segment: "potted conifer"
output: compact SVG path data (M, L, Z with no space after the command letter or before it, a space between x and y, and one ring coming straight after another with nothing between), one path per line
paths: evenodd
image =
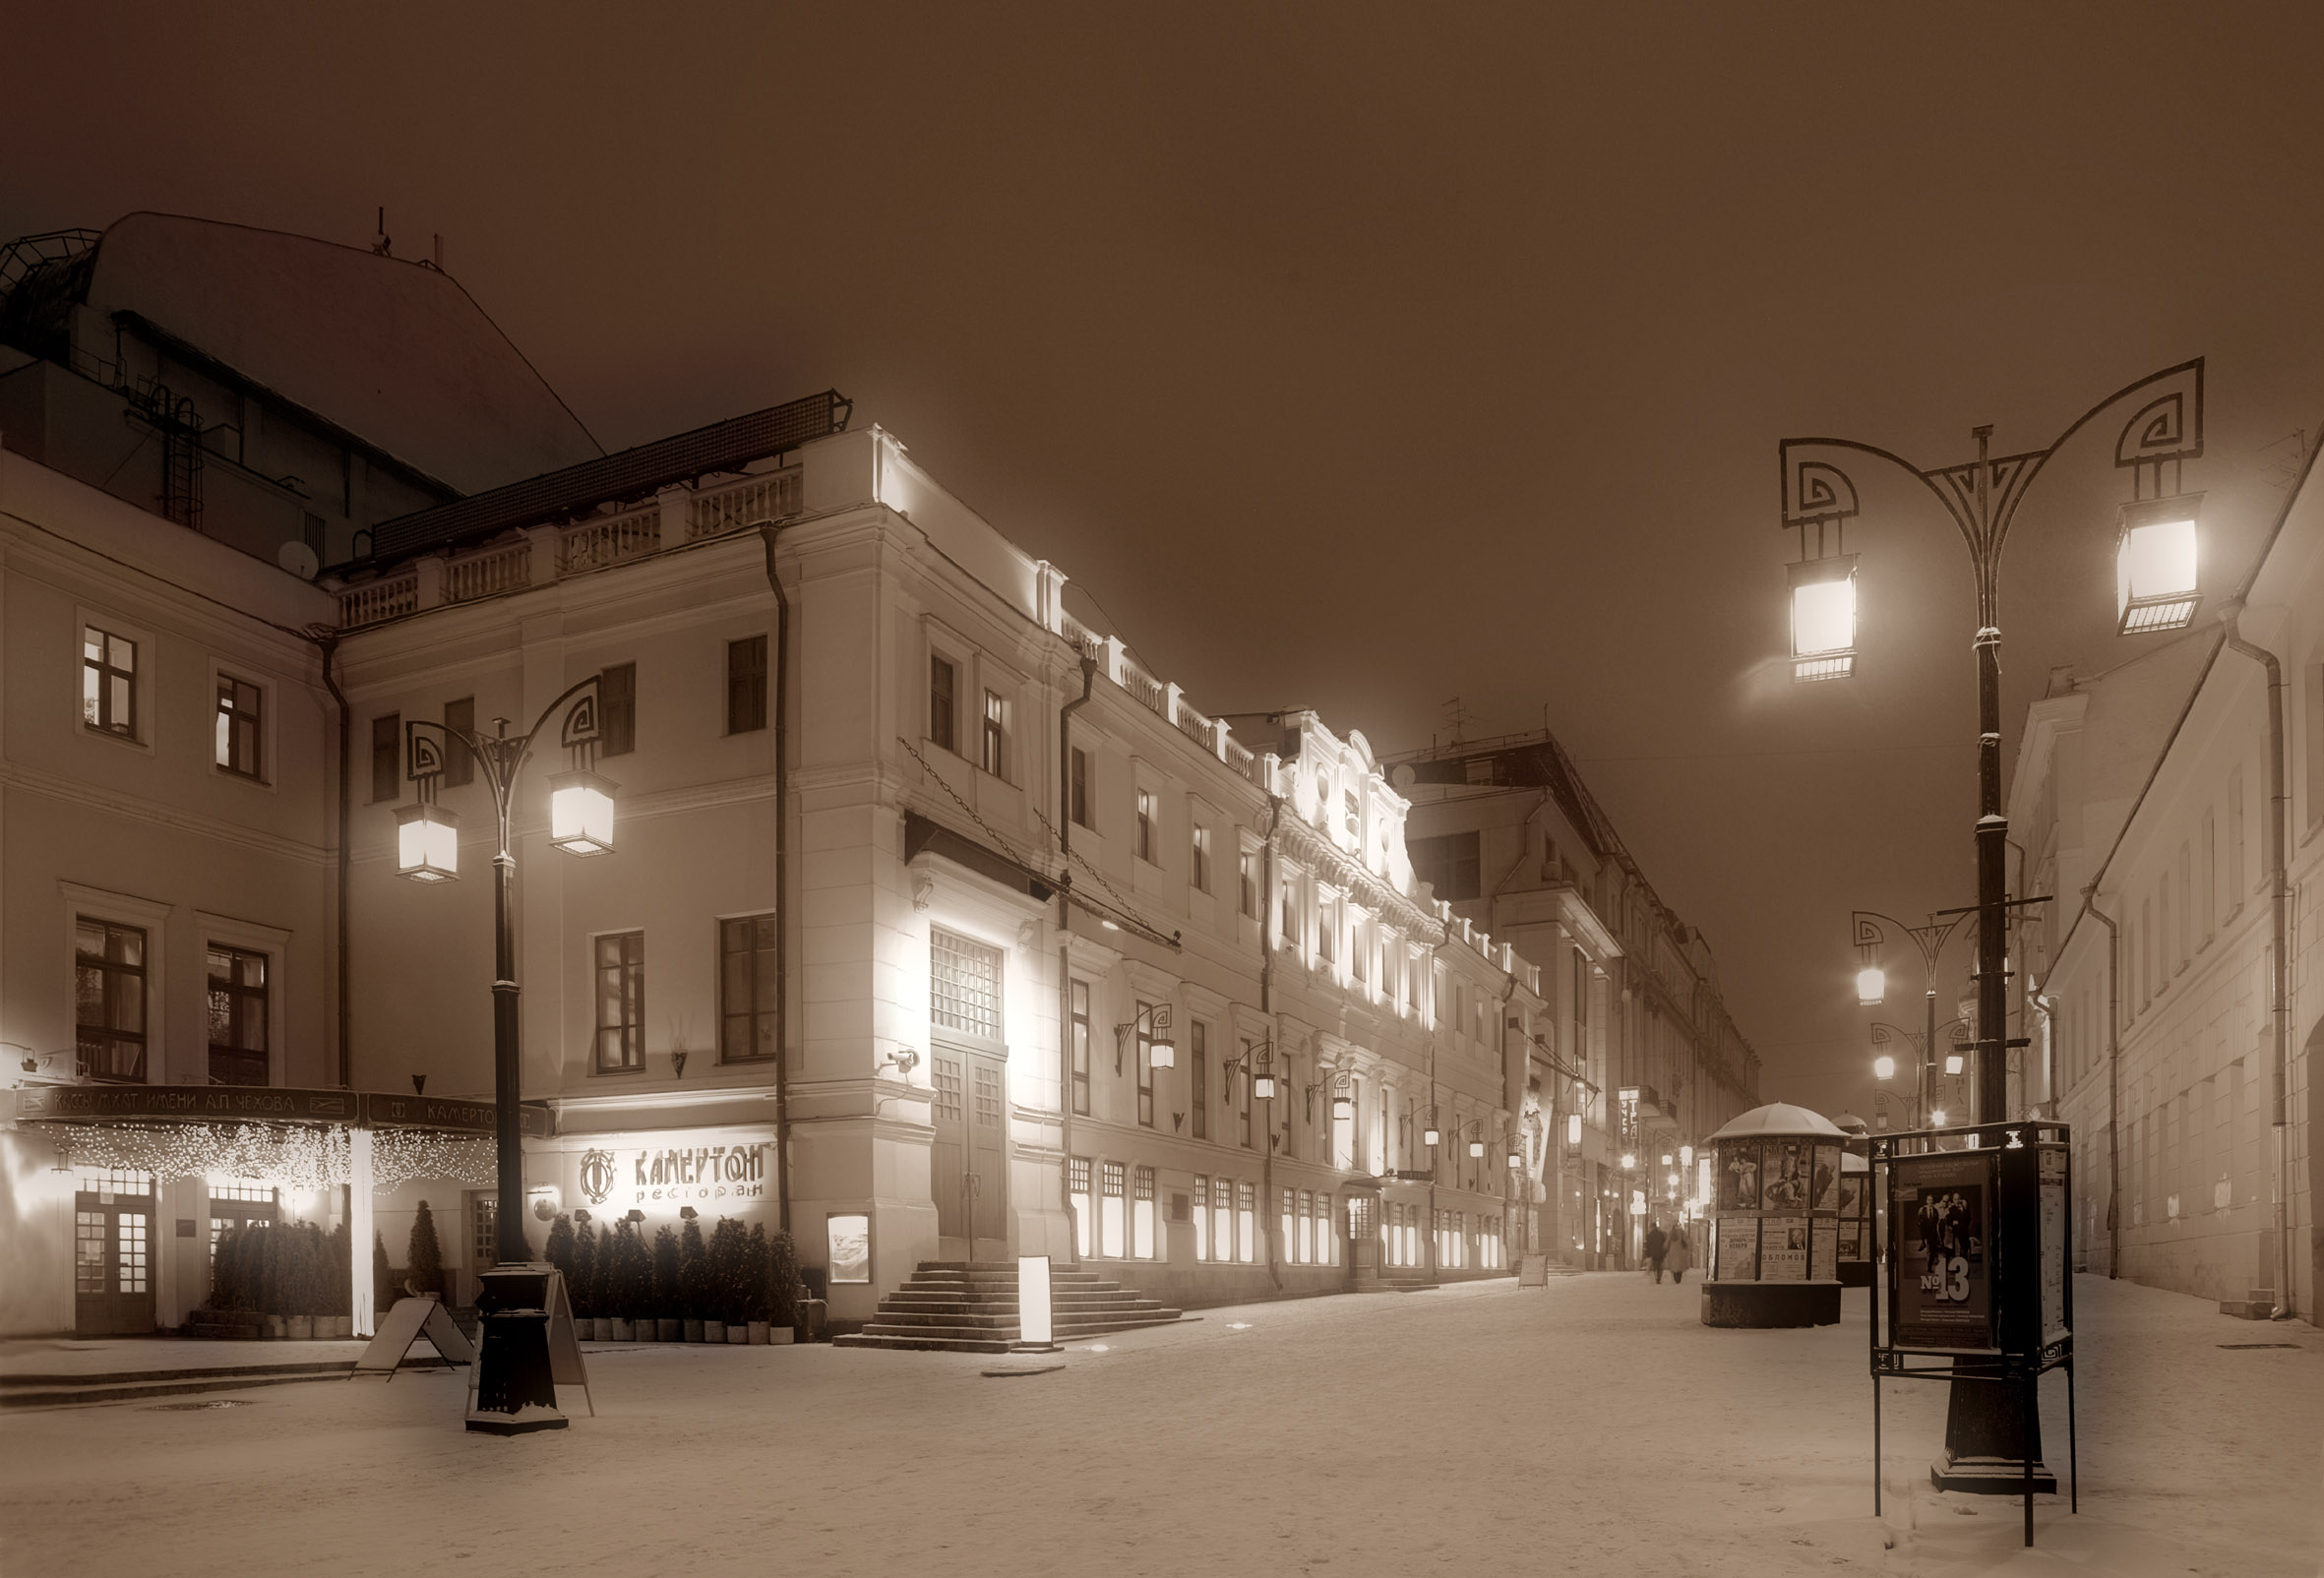
M311 1240L315 1233L311 1224L296 1223L274 1230L282 1236L280 1262L281 1307L288 1340L307 1341L314 1337L314 1310L317 1301L315 1287L317 1269Z
M373 1254L373 1297L375 1315L391 1307L398 1296L397 1286L382 1234L376 1228Z
M693 1206L681 1207L682 1222L678 1281L682 1340L693 1344L704 1341L708 1297L707 1255L698 1214Z
M571 1296L575 1310L578 1335L584 1338L595 1338L598 1244L596 1229L587 1212L581 1210L575 1215L580 1225L576 1235Z
M710 1233L707 1253L705 1343L718 1344L728 1343L730 1318L740 1296L741 1272L741 1248L738 1225L723 1216Z
M802 1287L794 1241L788 1232L778 1230L768 1237L764 1258L769 1341L777 1345L788 1344L795 1340Z
M635 1305L635 1290L633 1286L633 1251L636 1236L632 1224L626 1220L616 1220L610 1250L605 1257L608 1261L604 1302L611 1313L612 1341L631 1342L635 1335L633 1313Z
M352 1337L352 1251L349 1225L343 1220L333 1229L329 1244L329 1270L330 1306L326 1313L329 1324L328 1335L336 1339Z
M259 1236L258 1254L259 1306L262 1311L267 1338L279 1340L286 1335L285 1291L283 1284L282 1244L286 1231L278 1222Z
M444 1294L444 1268L440 1244L430 1206L425 1199L420 1199L408 1237L406 1280L422 1295L435 1294L440 1300Z
M655 1309L655 1339L662 1342L677 1342L681 1335L679 1283L680 1249L677 1234L667 1223L657 1228L652 1246L653 1278L653 1305Z

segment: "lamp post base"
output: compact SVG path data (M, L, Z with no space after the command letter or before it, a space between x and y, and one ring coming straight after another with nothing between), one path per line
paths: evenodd
M521 1263L505 1263L482 1275L478 1304L481 1326L474 1397L463 1423L468 1430L507 1435L567 1427L570 1422L556 1406L553 1372L548 1346L548 1308L549 1268Z
M1945 1450L1930 1466L1931 1484L1938 1490L2019 1497L2027 1491L2026 1459L2032 1459L2032 1492L2050 1495L2057 1492L2057 1477L2043 1464L2039 1413L2028 1416L2019 1385L1960 1378L1950 1385Z

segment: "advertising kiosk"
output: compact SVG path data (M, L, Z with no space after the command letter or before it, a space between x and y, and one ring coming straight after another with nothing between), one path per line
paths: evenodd
M1702 1294L1702 1322L1717 1327L1767 1327L1835 1324L1841 1313L1840 1248L1843 1161L1848 1135L1822 1116L1804 1108L1777 1102L1743 1113L1710 1138L1714 1191L1709 1204L1711 1256Z

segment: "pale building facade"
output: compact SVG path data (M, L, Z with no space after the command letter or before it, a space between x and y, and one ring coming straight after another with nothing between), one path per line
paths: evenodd
M2064 686L2033 707L2013 788L2012 826L2024 827L2031 888L2058 896L2017 935L2034 992L2022 1015L2028 1060L2013 1064L2012 1113L2036 1107L2074 1125L2079 1246L2085 1267L2239 1305L2261 1291L2312 1322L2316 1283L2315 1043L2324 1032L2324 1002L2318 1000L2317 897L2324 878L2324 514L2312 478L2295 493L2245 593L2236 633L2280 673L2283 778L2277 778L2267 664L2228 643L2230 629L2208 619L2171 651L2099 680Z

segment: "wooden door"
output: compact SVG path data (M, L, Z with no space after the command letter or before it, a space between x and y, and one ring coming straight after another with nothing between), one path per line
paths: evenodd
M964 1103L964 1059L959 1053L938 1050L932 1054L932 1119L934 1127L931 1185L938 1217L938 1232L942 1238L964 1239L968 1236L968 1151Z
M981 1054L969 1054L967 1062L972 1082L969 1142L970 1207L974 1238L979 1241L1002 1241L996 1254L1006 1254L1008 1200L1006 1061Z
M76 1195L75 1288L77 1336L150 1335L154 1329L153 1195L133 1196L86 1190Z

